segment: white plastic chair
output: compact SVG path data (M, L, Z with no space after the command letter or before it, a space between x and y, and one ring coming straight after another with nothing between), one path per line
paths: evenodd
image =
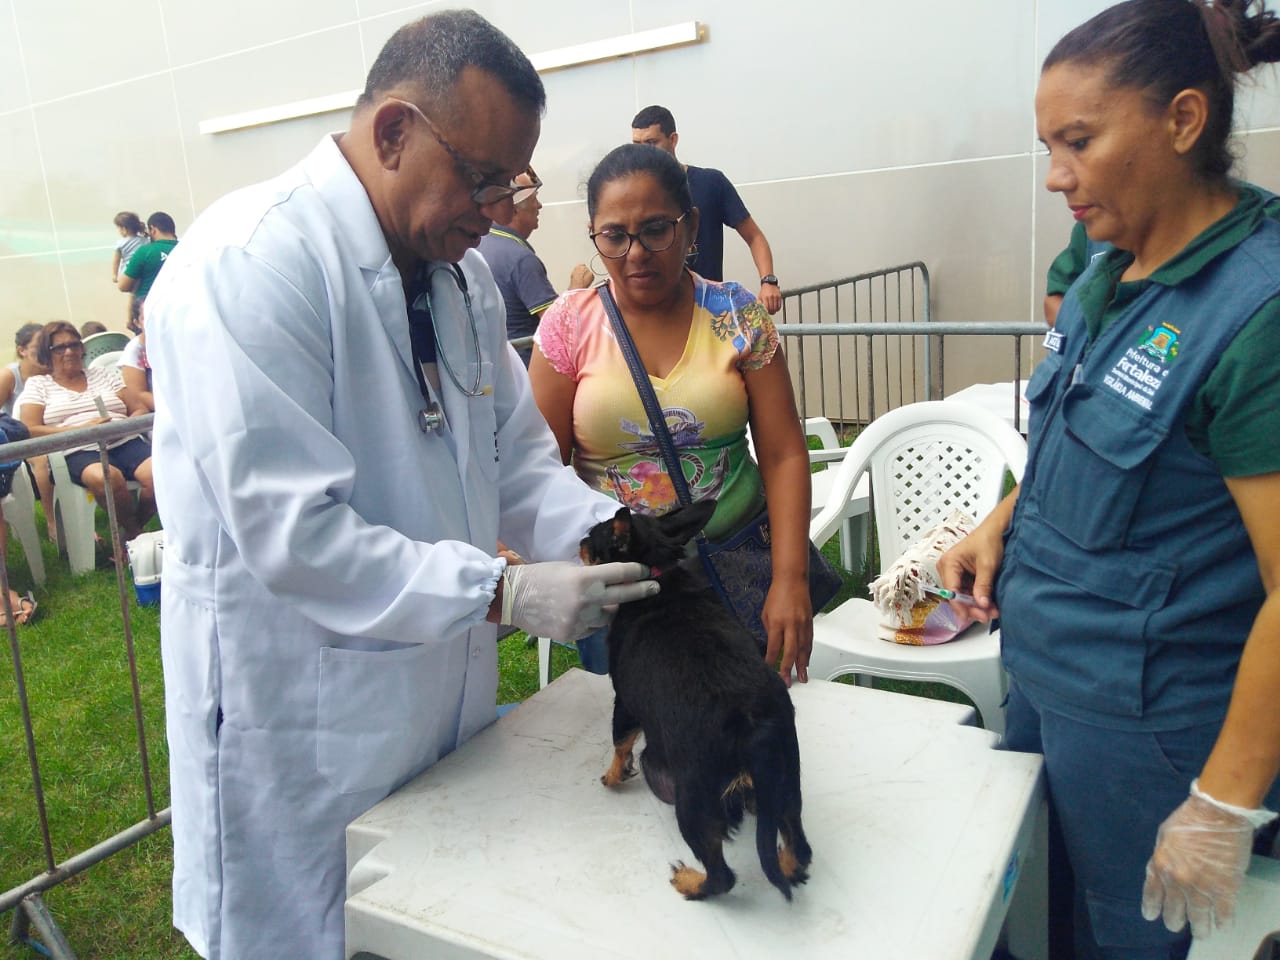
M46 581L46 574L36 528L34 511L35 497L27 472L26 464L21 464L15 472L11 493L3 498L4 519L13 530L23 549L35 585L42 588Z
M74 575L94 570L95 500L88 490L72 482L63 452L49 453L50 470L54 483L54 510L59 549L67 555L70 568Z
M92 368L106 368L115 367L124 351L109 351L99 355L87 363L85 367Z
M811 474L811 521L819 513L829 497L836 475L835 464L844 459L848 449L841 446L834 427L826 417L814 417L803 420L804 435L817 437L822 445L820 449L810 449L809 456L811 465L822 464L826 467ZM842 565L849 571L861 570L866 563L867 526L870 509L870 494L868 481L864 478L845 501L841 513L841 531L840 552Z
M1001 499L1007 470L1020 481L1026 460L1026 442L1008 423L979 407L948 401L914 403L891 411L871 423L856 439L837 468L826 503L810 525L810 538L819 545L829 539L841 522L844 503L869 477L881 559L890 562L958 506L978 520L990 512ZM810 674L827 680L848 674L942 683L960 690L976 703L986 729L1004 736L1003 701L1008 684L1000 661L999 635L977 625L952 642L930 646L899 645L876 637L879 613L869 600L854 598L815 618Z
M60 550L66 553L72 574L84 573L95 569L95 498L87 489L72 482L63 451L49 454L50 471L54 481L54 509ZM136 481L127 481L127 488L136 496L141 487Z
M107 331L86 337L82 340L84 351L83 361L86 367L93 365L93 361L103 354L111 352L121 352L129 342L131 338L126 334L118 331Z
M823 465L824 469L811 472L811 519L816 516L828 498L835 475L833 465L845 456L847 448L841 446L836 430L828 418L819 416L803 419L802 426L805 436L816 436L823 446L809 450L810 465ZM845 502L841 515L842 535L840 543L841 563L848 570L860 570L866 562L867 525L870 508L869 487L865 479ZM747 436L749 451L753 459L757 459L749 426Z

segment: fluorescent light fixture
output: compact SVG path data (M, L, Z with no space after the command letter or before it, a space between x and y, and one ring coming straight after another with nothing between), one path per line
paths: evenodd
M213 134L265 125L285 120L344 110L353 107L361 90L354 90L260 109L199 121L200 134Z
M539 73L635 54L696 43L706 38L704 28L697 20L586 43L533 55L529 58ZM345 110L353 107L360 92L356 90L323 96L199 121L198 127L200 134L214 134L266 125L286 120Z
M679 24L586 43L534 55L529 58L539 73L633 54L700 42L703 36L700 24L696 20Z

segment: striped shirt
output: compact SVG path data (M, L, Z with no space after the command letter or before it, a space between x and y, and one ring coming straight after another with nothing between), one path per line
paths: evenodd
M119 371L113 368L86 368L87 389L81 392L69 389L57 383L51 375L39 375L28 378L16 403L17 408L27 405L44 405L43 421L46 426L63 426L86 424L101 417L95 401L100 396L111 420L125 419L128 415L127 407L119 395L125 389ZM73 450L92 450L96 445L88 444ZM109 444L113 446L126 442L129 437Z

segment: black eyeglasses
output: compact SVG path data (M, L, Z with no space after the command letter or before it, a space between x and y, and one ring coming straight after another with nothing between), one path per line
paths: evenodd
M675 241L676 226L687 217L687 212L678 218L655 220L645 224L638 233L629 233L617 227L609 227L589 235L600 254L608 259L621 259L629 253L633 241L638 241L644 249L652 253L660 253L670 248Z
M69 342L50 346L50 352L53 354L62 354L71 351L83 349L83 342L75 341L77 342Z
M482 172L464 157L446 140L437 127L422 110L410 101L389 97L388 99L408 107L425 123L433 137L450 156L462 174L474 186L470 197L479 206L486 206L511 198L514 203L519 203L535 194L542 185L530 165L524 173L532 183L527 186L516 185L514 181L506 185L489 180Z

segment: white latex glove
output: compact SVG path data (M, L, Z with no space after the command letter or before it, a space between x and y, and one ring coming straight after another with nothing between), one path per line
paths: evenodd
M1190 920L1193 936L1205 937L1233 916L1236 897L1249 863L1254 831L1277 816L1269 811L1248 809L1223 803L1200 791L1197 780L1191 784L1190 796L1160 826L1153 855L1147 866L1142 908L1144 918L1151 921L1163 916L1165 926L1176 933Z
M501 623L518 627L531 635L548 637L565 642L577 640L608 623L618 604L653 596L659 592L659 584L651 578L651 568L641 563L609 563L592 566L583 566L569 562L544 562L506 567L504 576Z

